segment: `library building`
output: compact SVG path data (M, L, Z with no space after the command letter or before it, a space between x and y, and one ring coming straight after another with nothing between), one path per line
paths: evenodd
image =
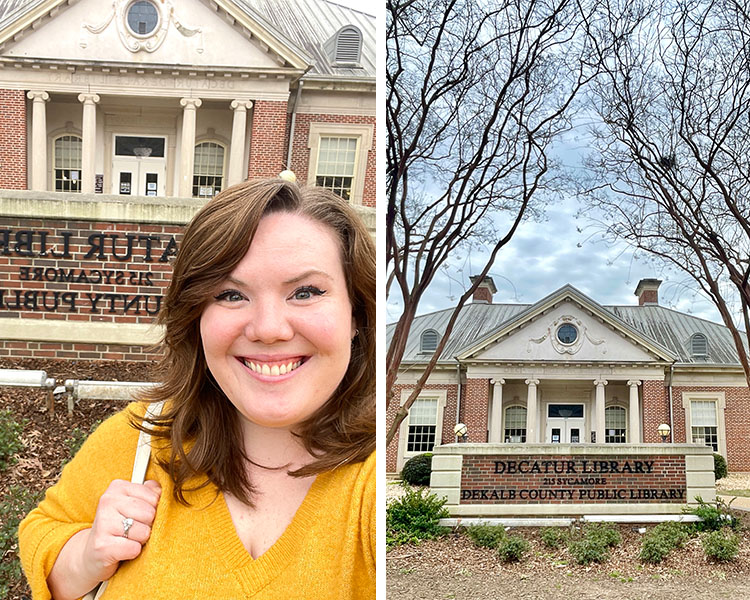
M375 182L375 17L323 0L0 0L0 356L85 359L150 360L149 346L160 338L153 325L184 225L209 198L237 182L291 171L298 183L325 186L350 201L374 230Z
M636 301L629 305L603 306L569 284L533 304L497 304L492 301L496 290L492 277L487 277L461 312L438 363L387 451L387 471L396 475L411 456L433 451L432 487L446 496L453 515L512 514L512 505L522 503L532 513L542 504L570 505L556 512L571 511L570 504L580 503L582 512L621 510L628 503L641 512L675 512L699 495L706 501L714 498L713 452L725 456L730 471L750 471L750 393L728 328L659 305L659 279L642 279L635 290ZM399 372L392 411L405 402L442 336L452 309L422 315L415 318Z

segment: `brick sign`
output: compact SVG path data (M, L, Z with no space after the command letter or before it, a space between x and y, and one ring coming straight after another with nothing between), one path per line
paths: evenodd
M0 221L0 316L31 318L52 315L63 318L73 315L84 315L87 320L150 323L160 310L162 296L171 275L170 259L176 254L180 226L83 222L46 222L50 226L42 228L22 227L29 222L3 217Z
M553 455L510 456L506 455L464 455L461 476L460 504L501 504L634 503L685 503L687 499L685 457L679 455L671 456Z

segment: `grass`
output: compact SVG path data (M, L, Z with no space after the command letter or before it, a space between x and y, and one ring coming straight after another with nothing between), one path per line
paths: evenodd
M733 496L750 497L750 489L734 489L732 490L717 490L717 494L723 496Z

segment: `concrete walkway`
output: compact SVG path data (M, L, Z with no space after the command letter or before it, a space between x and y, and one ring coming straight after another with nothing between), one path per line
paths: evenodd
M739 496L725 495L718 495L717 497L727 504L732 500L731 508L746 511L750 511L750 497Z

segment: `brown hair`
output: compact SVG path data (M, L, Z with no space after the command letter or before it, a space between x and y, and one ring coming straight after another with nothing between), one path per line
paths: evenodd
M305 216L329 227L339 240L348 292L358 333L354 339L350 363L343 379L330 399L295 431L306 448L316 459L290 475L306 476L332 469L340 465L364 460L375 448L375 253L373 241L356 212L347 202L325 189L299 186L278 179L249 181L229 188L208 202L194 217L187 227L173 266L173 275L157 320L165 329L163 343L164 355L159 366L162 383L145 394L143 399L150 401L168 400L163 414L143 425L133 420L133 425L169 442L169 456L159 452L156 459L175 481L175 497L184 504L188 480L201 474L206 477L198 487L211 482L251 505L253 488L245 470L247 458L241 441L240 416L208 371L200 338L199 323L204 306L216 286L229 275L247 252L262 216L275 212L289 212Z

